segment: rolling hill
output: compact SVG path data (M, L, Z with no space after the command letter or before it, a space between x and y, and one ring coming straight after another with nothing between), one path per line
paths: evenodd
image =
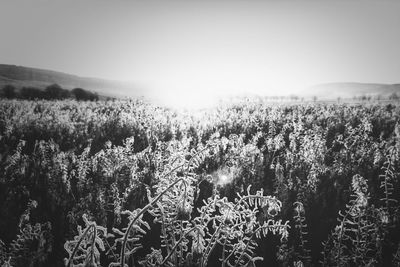
M127 82L115 81L97 78L82 77L55 71L14 65L0 64L0 88L7 84L13 85L17 88L21 88L25 86L31 86L43 89L49 85L55 83L66 89L81 88L97 93L101 96L105 96L121 98L128 97L144 97L151 100L156 100L157 92L148 88ZM309 98L316 96L321 100L335 100L339 97L343 99L350 99L354 97L367 96L375 97L379 95L383 98L387 98L391 94L395 93L400 97L400 84L362 83L347 82L349 83L330 83L318 84L297 92L294 94L300 97Z
M351 83L333 83L319 84L308 88L299 93L307 97L317 96L320 99L336 99L339 97L343 99L347 99L355 97L363 96L367 96L376 97L379 95L382 97L387 97L394 93L400 96L400 84L391 84L369 83Z
M17 88L21 88L25 86L31 86L43 89L49 85L55 83L66 89L81 88L97 93L102 96L121 97L139 97L144 95L144 91L137 88L134 84L126 82L114 81L96 78L87 78L55 71L12 65L0 64L0 88L7 84L13 85Z

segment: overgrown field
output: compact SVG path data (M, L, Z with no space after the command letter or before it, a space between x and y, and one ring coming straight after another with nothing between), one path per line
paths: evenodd
M137 101L77 102L72 100L44 101L0 100L0 266L262 266L400 266L400 212L399 208L400 108L399 104L329 104L269 105L252 102L228 105L191 114L161 108Z

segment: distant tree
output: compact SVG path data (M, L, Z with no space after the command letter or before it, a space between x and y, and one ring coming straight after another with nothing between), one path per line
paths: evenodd
M317 96L313 96L312 99L315 103L318 99L318 97Z
M15 88L13 85L5 85L2 90L2 93L3 97L10 99L15 98L17 94L16 95Z
M86 100L87 96L87 94L85 90L81 88L76 88L71 91L72 95L74 95L75 99L78 100Z
M70 90L64 89L63 89L61 93L61 98L64 99L68 98L72 95L71 94Z
M21 89L20 96L23 99L33 100L36 99L44 99L44 91L41 90L41 89L33 87L24 87Z
M95 101L99 99L98 95L95 93L90 92L85 90L81 88L76 88L71 91L72 95L74 95L76 100L91 101Z
M47 86L45 90L44 95L46 99L61 99L65 98L65 94L64 91L66 91L57 84L53 84L48 86Z

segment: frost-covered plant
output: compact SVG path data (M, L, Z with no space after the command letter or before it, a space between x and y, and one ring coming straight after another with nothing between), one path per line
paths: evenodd
M30 267L42 264L46 261L48 254L52 251L53 239L51 232L51 226L50 222L42 223L37 223L33 225L30 222L30 217L31 211L37 207L37 201L31 200L28 204L26 209L20 217L18 225L19 232L14 240L7 246L0 240L0 262L4 267L19 266L28 266Z
M100 251L105 251L104 243L102 239L107 236L107 230L103 227L98 225L94 222L88 220L87 215L84 214L82 217L85 224L85 228L83 230L81 226L78 226L78 235L74 236L74 240L68 241L63 245L68 254L68 258L65 258L64 261L66 266L71 267L75 266L78 267L88 266L92 267L100 265Z
M293 218L295 222L295 227L297 232L299 245L298 243L298 251L296 251L297 256L298 260L297 262L302 262L302 264L306 264L307 266L310 264L311 260L310 251L308 243L308 233L306 220L305 215L305 210L303 204L300 202L295 202L294 205L295 214Z
M222 266L246 266L253 263L258 260L263 259L254 255L254 251L257 246L256 238L266 237L269 232L280 235L282 240L288 238L288 222L284 223L280 220L273 219L281 211L281 202L274 197L264 196L262 190L258 191L253 196L250 192L250 185L247 190L247 194L243 196L239 194L234 203L227 202L226 198L222 198L220 202L215 202L222 216L217 217L213 223L214 232L206 249L204 265L205 267L213 247L217 244L222 244ZM257 213L262 213L262 220L257 220Z
M382 207L383 216L387 217L387 222L384 224L392 224L393 222L394 209L394 205L397 204L397 200L393 198L394 185L393 184L396 177L396 165L398 162L398 152L396 146L390 146L387 153L386 160L384 163L382 168L384 172L384 174L379 175L381 182L380 187L383 191L383 198L380 199L383 204Z
M230 202L225 198L220 198L218 193L214 190L214 195L207 200L199 210L200 215L192 219L192 210L196 185L196 175L194 171L205 158L208 152L214 145L203 147L199 152L188 157L173 160L178 162L182 160L182 165L162 170L162 176L158 178L158 183L154 188L157 196L153 197L148 189L148 203L145 207L130 211L123 211L121 215L128 215L128 225L121 229L113 228L115 236L113 243L112 250L116 252L114 260L109 266L129 266L137 262L145 266L180 266L185 265L206 266L211 254L217 246L221 246L222 250L221 265L241 266L253 263L261 258L253 254L257 244L255 238L265 237L269 232L280 235L283 240L288 236L288 224L274 219L281 209L281 202L274 197L264 196L262 190L251 195L249 187L245 196L239 194L235 202ZM98 265L98 252L94 243L93 231L97 229L95 224L91 222L86 222L86 230L80 230L75 240L66 242L66 248L70 255L69 266L79 250L78 264L90 259ZM142 247L141 240L150 229L150 225L143 217L147 213L154 217L154 223L159 224L161 228L161 249L154 249L141 260L134 260L134 254ZM257 219L260 215L264 216L261 222Z
M51 224L48 222L43 224L39 223L34 224L36 225L27 224L21 229L16 239L11 242L10 247L10 253L11 261L17 266L35 266L35 264L42 264L46 260L48 255L52 249L52 245Z
M324 247L323 255L324 257L323 266L346 266L350 265L361 266L369 266L377 264L377 249L376 242L378 237L377 229L374 223L373 212L369 205L368 185L365 179L359 175L355 175L352 179L352 197L343 214L340 210L338 219L339 223L335 228L327 242L324 243Z
M306 221L305 215L305 211L304 207L302 203L297 201L293 204L294 208L293 222L294 226L290 233L290 239L282 242L277 253L277 258L282 265L283 266L311 266L311 252L309 248L308 239L308 227Z
M364 232L370 233L374 240L366 243L376 245L376 257L378 264L390 262L399 237L395 234L399 224L398 154L400 150L399 131L400 108L398 104L344 105L289 105L247 101L242 103L222 105L216 109L204 110L194 114L177 112L138 101L101 101L94 103L67 101L0 101L0 236L7 242L0 265L9 259L10 243L17 227L19 214L28 198L33 198L44 205L35 210L35 215L45 220L52 219L56 252L44 264L56 265L63 259L58 252L64 236L69 236L84 213L115 235L104 240L107 251L100 251L103 266L113 261L119 264L122 243L114 241L124 235L137 208L141 209L150 203L146 196L146 189L150 190L149 198L154 199L171 184L180 179L186 181L176 183L140 217L155 231L149 231L145 225L139 225L146 234L131 230L128 239L135 237L141 238L136 242L127 242L125 251L133 249L136 243L146 247L125 258L125 265L140 264L157 265L200 264L203 250L208 246L207 234L214 235L213 222L219 227L219 220L213 219L205 228L193 219L200 217L197 209L212 193L212 183L200 189L201 179L210 175L225 182L217 183L219 194L215 189L212 199L225 195L231 204L237 191L244 195L249 184L258 189L263 188L267 195L272 194L282 201L282 217L293 222L290 238L284 245L290 257L288 264L308 264L296 258L301 242L292 207L293 201L301 201L306 209L313 213L307 222L312 229L319 224L313 237L313 253L320 249L316 241L330 230L332 219L337 216L329 210L342 209L349 196L349 178L356 173L362 174L370 185L368 204L360 220L348 215L348 219L361 227L345 222L346 233L351 239L341 238L346 248L342 254L353 264L364 264L359 259L364 252ZM221 239L215 238L215 246L210 253L208 264L222 253L223 244L218 243ZM239 247L225 247L238 251L247 241L244 236L241 243L237 238L231 240ZM214 148L194 157L197 152L207 147L211 140L217 144ZM221 238L227 236L225 228L235 230L223 224L219 230ZM326 255L333 255L331 235ZM210 217L221 216L218 206ZM235 264L235 252L228 260ZM259 212L257 216L260 223L264 213ZM151 246L144 245L151 236ZM163 233L153 238L157 230ZM325 217L321 221L314 214ZM377 173L381 170L383 175L378 178ZM268 244L276 242L268 238ZM42 221L42 230L47 230Z

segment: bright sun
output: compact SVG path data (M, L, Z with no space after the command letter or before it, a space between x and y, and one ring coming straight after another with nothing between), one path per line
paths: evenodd
M162 77L156 82L151 82L150 87L154 89L156 101L160 104L175 108L197 109L211 107L218 104L219 100L237 96L250 96L254 95L265 96L283 96L296 93L300 89L309 84L304 76L281 65L279 68L269 71L269 75L261 73L249 73L245 71L240 74L238 70L232 69L231 75L221 74L219 78L217 74L211 74L207 71L199 68L198 71L201 75L188 74L177 77Z

